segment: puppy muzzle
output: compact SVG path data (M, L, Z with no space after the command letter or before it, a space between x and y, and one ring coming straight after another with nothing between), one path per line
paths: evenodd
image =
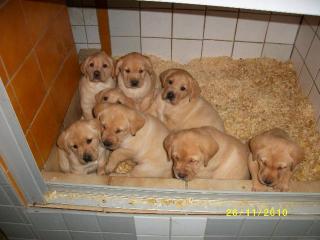
M83 160L87 163L92 161L93 159L91 155L87 153L84 153L83 158Z
M131 79L130 81L130 85L133 89L134 88L140 87L139 86L140 81L137 79Z
M113 146L113 143L112 142L108 140L104 140L103 143L104 147L107 149L112 150Z
M101 75L100 71L96 71L98 70L94 71L93 76L94 79L96 80L100 80L101 79Z
M171 101L174 100L176 96L175 95L173 91L169 91L166 96L166 100L167 99Z

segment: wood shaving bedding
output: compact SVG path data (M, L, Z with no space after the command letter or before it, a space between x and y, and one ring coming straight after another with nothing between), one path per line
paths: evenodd
M320 180L320 135L316 127L316 122L314 116L314 111L307 97L304 96L298 84L297 76L292 64L289 62L281 62L274 59L265 58L251 59L244 59L234 60L228 57L206 58L201 60L196 59L184 65L169 61L166 61L154 56L150 56L155 70L157 74L169 68L177 67L182 68L190 72L198 82L202 90L201 94L205 98L217 109L225 123L226 131L244 141L248 141L252 137L261 132L275 127L279 127L287 131L291 137L301 145L305 151L305 160L297 167L293 178L300 181L315 180Z

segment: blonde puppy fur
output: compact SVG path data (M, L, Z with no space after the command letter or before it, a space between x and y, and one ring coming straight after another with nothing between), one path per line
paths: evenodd
M126 96L134 100L137 110L144 112L148 110L153 102L156 96L157 89L161 87L158 79L155 73L150 59L147 57L141 54L133 52L126 55L117 60L115 70L115 74L117 77L118 82L118 86L123 92Z
M159 93L155 102L150 109L149 113L157 117L167 126L169 130L177 130L201 127L204 126L212 126L223 132L224 130L224 124L218 113L209 102L200 96L200 88L196 80L186 71L182 69L170 69L160 73L160 78L163 88L161 92Z
M169 159L173 162L173 171L176 178L188 181L196 178L209 179L249 179L249 173L247 163L249 152L248 147L237 139L218 130L212 127L203 127L199 128L195 128L174 132L168 135L164 142L165 148L168 154Z
M59 165L62 172L67 173L83 174L96 173L96 171L99 176L105 174L105 166L109 151L106 151L101 142L101 126L99 121L95 119L90 120L79 120L74 123L67 129L61 133L57 141L59 162Z
M249 159L249 167L252 178L252 191L267 191L269 186L270 187L277 191L289 191L289 183L295 168L299 162L303 161L304 155L304 151L298 144L292 141L284 130L277 128L276 128L266 131L252 138L249 143L250 149L252 153L252 158Z
M99 52L86 58L86 59L81 66L81 71L83 75L81 78L79 85L80 97L80 103L82 111L83 117L88 120L93 118L92 110L96 102L95 95L102 90L108 88L114 88L116 84L115 80L113 79L114 67L113 60L104 52Z
M167 156L163 144L164 139L169 133L166 127L157 119L147 114L144 114L120 104L112 104L104 103L96 106L94 110L97 117L103 127L102 140L106 148L112 150L106 169L106 173L112 173L120 162L127 160L132 160L137 164L132 171L125 175L132 177L149 177L168 178L172 177L172 162L167 161Z

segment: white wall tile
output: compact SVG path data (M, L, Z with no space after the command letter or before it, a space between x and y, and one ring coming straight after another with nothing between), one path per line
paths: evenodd
M150 10L152 9L146 10L145 9L141 11L141 35L145 37L165 37L170 38L171 36L171 26L172 14L171 10L162 9L160 10Z
M315 85L314 84L309 95L309 98L312 104L314 110L315 118L316 119L318 119L320 114L320 95Z
M85 25L98 25L97 15L96 8L84 8L83 11Z
M291 58L291 60L293 64L296 71L297 75L299 75L302 67L303 65L303 60L296 48L294 47Z
M101 44L98 44L100 43L94 44L88 43L88 48L93 49L101 49Z
M143 38L141 39L142 43L142 53L145 54L149 54L157 56L167 60L170 60L171 58L171 39L153 38Z
M164 236L148 235L137 235L137 240L170 240L170 236Z
M317 31L318 26L320 19L320 17L318 16L304 16L304 18L312 28L315 31Z
M315 80L316 86L317 84L318 89L320 89L320 72L319 72L316 79Z
M232 53L232 48L233 44L232 42L224 41L205 40L204 40L203 44L202 57L211 57L224 56L228 56L230 57Z
M263 50L262 56L265 57L275 58L275 59L283 61L287 61L290 57L293 45L278 44L266 43L265 44Z
M269 18L269 15L256 14L250 13L240 13L240 14L237 26L236 35L236 40L243 41L260 42L264 42L266 32Z
M305 60L305 62L313 78L314 79L315 79L320 67L320 41L318 37L316 36L313 41L311 47Z
M82 44L76 44L76 49L79 54L80 49L87 49L88 48L88 44L84 44L86 43Z
M293 44L294 43L298 28L299 28L300 17L298 16L276 15L272 15L271 18L266 38L266 42L277 43Z
M203 5L186 4L184 4L174 3L176 4L173 5L174 9L188 9L201 10L205 10L205 6Z
M234 46L233 55L234 58L256 58L261 56L261 53L263 45L262 43L255 43L239 42L235 42Z
M71 25L84 25L84 21L83 12L82 8L74 7L68 7L69 18L70 20Z
M302 57L305 58L312 42L314 35L315 35L312 29L304 20L300 27L300 29L297 36L295 44Z
M208 11L206 17L205 29L204 38L208 39L223 40L233 40L234 38L236 24L237 20L237 16L238 14L237 12L215 11Z
M75 44L76 43L87 43L87 40L85 28L84 26L72 26L72 31Z
M173 38L181 38L198 39L202 39L203 35L204 19L204 11L192 10L175 10L173 14Z
M140 52L140 41L139 37L111 37L111 41L112 53L113 56L120 56L126 54L130 52Z
M183 40L173 39L172 44L172 60L175 61L182 63L186 63L195 58L200 58L201 56L201 47L202 43L201 40Z
M136 234L139 235L156 235L169 236L170 230L170 218L168 217L158 217L152 216L154 217L148 216L135 216L134 218L136 230Z
M313 84L313 82L312 78L307 69L305 65L304 65L300 74L299 79L299 83L303 93L306 96L308 96L309 93Z
M110 32L111 36L139 36L140 34L140 29L139 10L137 9L110 9L108 10L109 18Z
M85 27L86 29L88 43L100 43L100 39L98 26L87 26Z
M204 236L207 219L203 217L172 217L171 230L172 237L173 236Z

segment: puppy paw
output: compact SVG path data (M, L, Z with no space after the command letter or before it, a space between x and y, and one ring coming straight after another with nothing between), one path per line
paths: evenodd
M268 191L268 187L267 187L263 185L253 185L252 187L252 191L257 192L267 192Z
M101 169L97 171L97 175L102 176L106 174L107 173L103 170L105 169Z
M282 192L288 192L289 190L289 186L284 184L278 184L280 185L276 185L274 188L274 190Z

